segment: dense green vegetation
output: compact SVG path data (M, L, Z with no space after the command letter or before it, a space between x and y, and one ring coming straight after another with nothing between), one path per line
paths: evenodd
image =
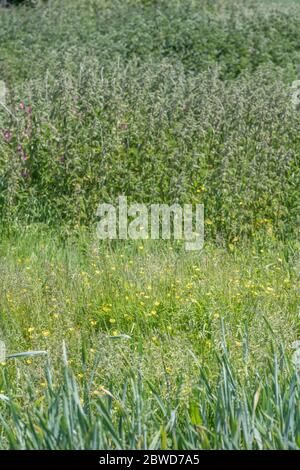
M55 0L0 9L0 79L7 86L5 100L0 107L0 340L5 341L8 354L42 349L48 355L9 358L0 365L0 449L140 448L291 449L300 448L300 380L296 352L300 329L299 305L300 113L292 104L292 83L300 77L300 4L291 1L175 0ZM95 235L96 213L99 202L114 202L121 193L137 203L204 203L206 243L203 251L186 253L181 242L148 241L99 243Z

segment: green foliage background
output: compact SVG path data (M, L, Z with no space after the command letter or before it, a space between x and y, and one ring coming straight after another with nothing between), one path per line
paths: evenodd
M0 78L9 90L0 108L0 336L7 353L0 365L0 449L300 449L299 298L300 112L292 104L293 82L300 78L300 3L291 1L201 0L53 0L18 2L23 4L0 9ZM206 243L201 252L186 252L181 241L98 241L94 227L99 202L114 202L122 194L139 203L205 203Z

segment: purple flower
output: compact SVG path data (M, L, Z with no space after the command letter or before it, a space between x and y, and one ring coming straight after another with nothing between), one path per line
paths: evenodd
M21 159L24 161L28 160L29 158L29 157L26 153L21 144L18 144L17 150L20 155L21 155Z
M1 131L3 132L3 136L6 142L10 142L12 137L12 133L8 130L3 130L5 131Z
M21 175L23 178L27 178L29 175L29 174L28 170L24 169L21 171Z

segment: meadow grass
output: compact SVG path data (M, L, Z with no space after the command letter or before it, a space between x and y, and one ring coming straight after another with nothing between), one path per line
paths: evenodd
M0 9L0 79L6 86L5 107L0 107L0 340L5 342L6 358L0 366L0 449L296 449L300 447L299 378L299 212L300 188L299 139L300 112L292 103L292 82L299 78L300 7L297 2L278 1L192 0L56 0ZM205 204L205 246L201 252L186 252L181 241L124 241L98 242L96 235L96 212L99 202L114 203L119 195L126 195L131 202ZM47 351L35 356L32 351Z
M208 245L199 253L185 253L182 245L165 242L142 242L102 244L86 231L64 242L56 233L31 228L1 241L0 251L1 287L1 331L9 353L31 350L47 350L49 357L29 357L7 361L1 367L2 423L1 445L16 448L296 448L299 443L299 377L292 359L294 352L293 345L299 331L298 300L299 280L297 247L275 244L234 246L229 250ZM63 344L68 358L63 360Z

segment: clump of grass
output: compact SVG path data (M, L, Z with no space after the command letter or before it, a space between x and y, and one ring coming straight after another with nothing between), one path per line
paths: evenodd
M37 397L35 388L29 383L25 394L30 401L25 408L18 405L14 398L1 396L0 418L2 425L1 446L13 449L158 449L300 449L300 428L299 411L300 386L299 375L281 353L269 357L263 374L249 375L242 381L237 370L232 367L228 351L225 347L222 354L218 359L219 364L216 381L212 384L204 368L200 370L198 384L186 395L184 404L179 401L181 382L177 383L177 392L172 396L165 396L161 388L145 381L141 369L128 368L126 381L117 390L111 385L108 389L102 386L92 392L94 371L79 384L68 364L65 352L60 383L55 382L50 363L46 368L46 381L44 394ZM10 389L10 383L6 379L5 387Z
M0 393L4 401L0 408L4 424L1 447L22 448L250 448L295 448L299 443L297 400L299 385L297 372L291 363L292 345L299 333L297 250L277 243L235 245L231 251L208 244L202 253L184 253L177 244L154 243L98 244L86 231L63 241L56 234L31 227L11 237L3 238L0 245L1 297L1 336L9 351L26 350L48 350L50 360L45 372L43 357L27 357L1 366ZM61 340L66 342L68 355L61 367Z

